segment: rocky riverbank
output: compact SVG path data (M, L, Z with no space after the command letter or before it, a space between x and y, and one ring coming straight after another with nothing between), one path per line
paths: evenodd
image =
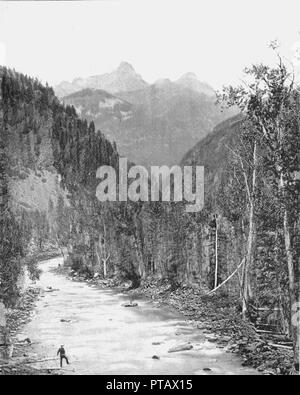
M203 296L203 291L186 286L172 290L168 283L155 280L145 282L139 289L127 291L133 296L143 295L161 304L165 304L174 308L179 311L198 328L209 334L213 333L215 336L208 336L209 340L216 343L219 347L224 348L229 352L236 353L242 357L243 361L243 366L250 366L265 374L276 375L288 375L293 373L293 355L291 347L286 347L271 343L268 334L259 333L252 324L246 322L241 319L241 314L238 308L238 301L231 300L222 295Z
M6 319L7 326L6 331L6 344L0 345L0 364L0 375L42 375L55 374L55 372L33 368L30 363L37 358L32 354L31 349L32 344L30 338L21 338L18 334L24 325L26 325L31 319L34 314L35 305L42 292L41 288L35 287L28 287L23 293L14 308L10 308L7 310ZM39 261L50 259L59 255L58 251L52 250L39 253L30 258Z
M0 375L39 375L52 374L52 372L42 371L44 370L38 370L30 366L30 363L34 357L30 350L32 344L30 338L19 338L18 333L23 326L30 321L34 311L35 304L41 292L40 288L31 288L30 286L22 296L15 307L12 309L8 309L7 316L7 326L8 334L7 338L8 340L6 345L2 347L3 354L7 357L0 360Z

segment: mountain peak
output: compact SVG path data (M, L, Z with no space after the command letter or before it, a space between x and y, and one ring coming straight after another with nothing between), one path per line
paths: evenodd
M188 72L186 73L180 77L178 81L185 80L198 80L198 79L197 75L193 72Z
M187 72L189 73L186 73L182 76L176 81L177 84L190 89L199 93L204 94L208 96L215 96L215 92L214 90L208 83L200 81L195 73L191 72Z
M109 73L98 75L94 75L85 79L81 78L77 78L72 81L72 83L66 82L59 84L55 89L58 96L63 97L67 96L75 92L88 88L93 90L98 89L106 91L109 93L114 94L118 92L131 91L142 89L148 85L136 71L130 63L124 61L120 63L117 69Z
M118 67L118 69L117 70L121 72L131 72L136 73L135 70L131 64L125 61L122 61Z

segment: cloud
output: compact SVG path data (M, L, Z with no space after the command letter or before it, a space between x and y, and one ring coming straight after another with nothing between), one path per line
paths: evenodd
M6 64L6 45L4 43L0 42L0 66L5 66Z

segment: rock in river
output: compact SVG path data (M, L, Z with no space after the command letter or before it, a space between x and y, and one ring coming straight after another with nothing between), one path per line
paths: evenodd
M170 353L183 351L187 351L193 349L193 345L186 343L187 344L182 344L171 348L168 352Z
M121 305L124 307L137 307L138 305L138 303L134 302L128 302Z

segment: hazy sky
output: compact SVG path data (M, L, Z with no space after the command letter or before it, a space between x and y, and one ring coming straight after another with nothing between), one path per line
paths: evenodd
M5 1L0 3L0 62L51 84L81 76L85 77L111 71L123 60L130 62L146 81L151 82L157 79L166 77L176 79L185 72L192 71L218 89L224 84L237 82L245 66L258 61L271 63L275 60L272 51L268 49L268 43L277 38L281 41L281 51L286 58L292 60L296 49L300 47L300 0L120 0L102 0L81 2L11 2Z

